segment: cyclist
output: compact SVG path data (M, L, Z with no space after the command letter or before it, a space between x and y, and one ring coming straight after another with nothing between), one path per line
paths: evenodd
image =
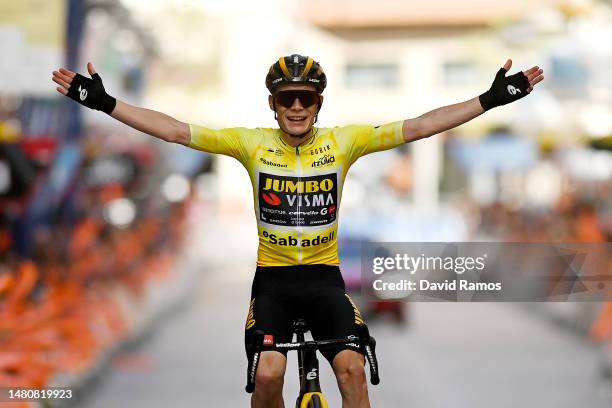
M129 105L108 95L91 62L87 66L91 79L63 68L53 72L53 79L59 86L58 91L85 106L102 111L136 129L161 139L209 152L229 155L239 160L247 169L252 185L259 238L258 259L245 331L247 355L250 335L256 330L272 335L277 343L290 341L291 321L297 316L307 318L314 338L341 338L356 333L355 324L363 323L361 316L345 291L338 265L337 238L337 218L343 182L350 166L361 156L425 138L458 126L480 115L489 109L515 101L527 95L543 77L543 70L536 66L506 77L512 63L509 59L498 72L490 89L479 96L463 102L435 109L418 117L379 126L352 126L321 128L315 126L322 105L327 79L319 63L308 57L294 54L280 58L269 69L266 79L269 107L274 113L279 128L231 128L216 130L182 122L162 113ZM369 407L363 356L358 348L347 345L323 353L330 363L336 376L344 407ZM274 351L262 352L251 402L252 407L283 407L282 391L287 355Z

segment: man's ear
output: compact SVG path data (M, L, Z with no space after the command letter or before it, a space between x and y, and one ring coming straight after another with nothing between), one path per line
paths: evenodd
M274 97L271 95L268 96L269 106L272 111L275 111L274 104Z
M323 99L324 99L323 95L319 95L319 99L318 110L317 114L320 111L323 103Z

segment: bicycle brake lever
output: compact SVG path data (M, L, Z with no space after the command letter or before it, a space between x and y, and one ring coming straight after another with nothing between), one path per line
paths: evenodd
M367 343L365 347L366 356L368 360L370 368L370 381L372 385L378 385L380 382L380 380L378 368L378 364L375 352L375 343L371 345ZM372 341L374 339L371 337Z
M252 357L248 359L247 376L247 384L244 390L248 393L252 393L255 388L255 377L259 361L260 353L261 346L263 345L264 333L261 331L256 331L252 334L251 341L248 347L249 347L249 354L252 353Z
M376 385L380 383L378 364L375 352L376 340L369 334L369 330L365 324L357 326L357 330L360 338L360 342L365 352L365 356L368 361L370 369L370 381L372 385Z

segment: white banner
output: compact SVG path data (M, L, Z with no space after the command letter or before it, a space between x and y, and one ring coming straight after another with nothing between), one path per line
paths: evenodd
M22 95L51 96L56 94L55 85L51 80L52 71L60 67L64 61L64 57L66 22L66 0L21 0L16 2L4 1L0 2L0 52L3 61L0 65L0 92L4 95Z

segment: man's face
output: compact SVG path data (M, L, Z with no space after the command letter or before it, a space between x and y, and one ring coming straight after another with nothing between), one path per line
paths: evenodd
M313 126L316 115L322 102L323 97L317 94L315 87L307 84L284 84L276 91L274 95L269 96L270 109L277 111L277 121L281 129L290 136L301 137L305 136Z

